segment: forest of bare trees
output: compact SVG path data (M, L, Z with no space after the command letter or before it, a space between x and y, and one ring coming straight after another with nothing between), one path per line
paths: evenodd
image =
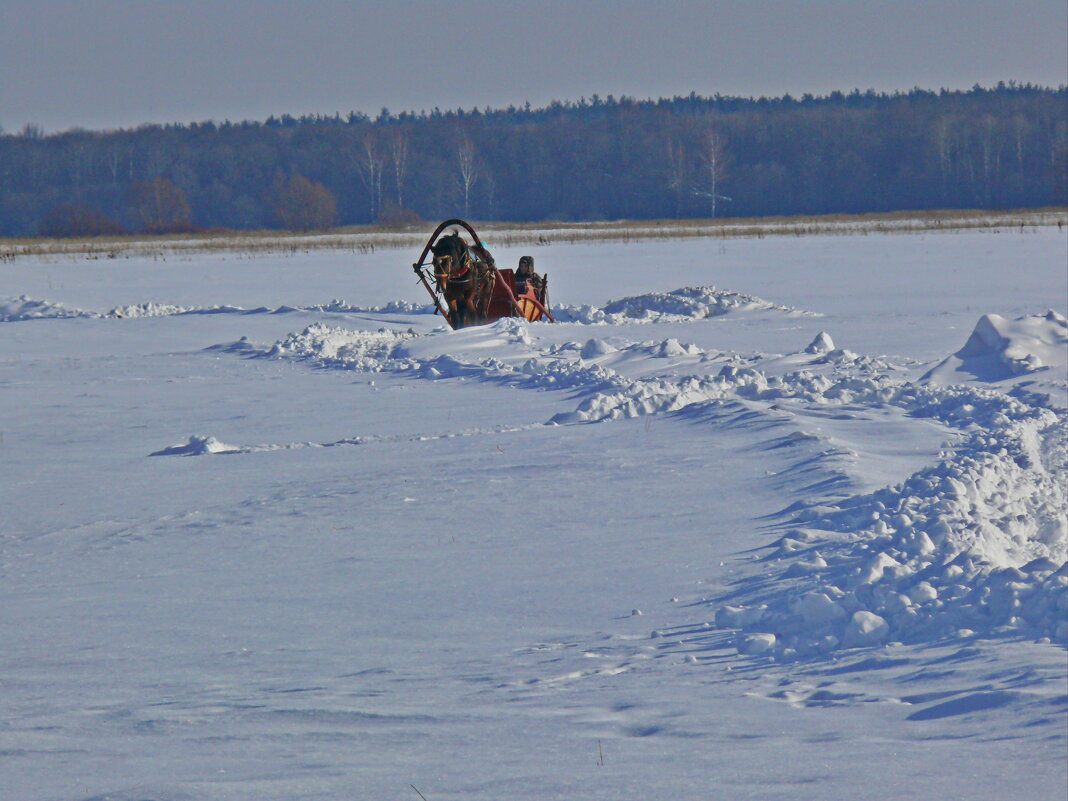
M270 118L264 122L210 122L99 132L76 130L46 136L37 127L0 135L0 235L13 236L267 228L317 229L335 225L461 216L506 221L631 219L874 212L909 209L1026 207L1068 204L1068 89L1003 84L966 91L855 92L817 97L746 98L686 96L652 101L596 97L546 107L391 114Z

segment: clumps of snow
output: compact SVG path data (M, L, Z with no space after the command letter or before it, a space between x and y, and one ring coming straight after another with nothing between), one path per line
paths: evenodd
M0 298L0 322L14 322L39 319L58 319L96 317L94 313L78 309L66 307L62 304L41 300L36 300L23 295L17 297Z
M589 305L577 306L562 305L554 308L553 313L557 321L590 324L605 324L671 322L681 322L712 317L743 310L753 311L772 310L795 314L809 314L793 308L775 304L754 296L741 293L717 290L713 287L687 287L664 293L650 293L612 301L602 308Z
M660 358L668 358L680 356L686 356L701 355L701 350L693 345L684 345L674 338L670 338L661 342L656 348L656 356Z
M724 314L737 309L758 310L769 309L786 312L797 311L788 307L777 305L751 295L717 290L713 287L686 287L666 293L654 293L624 298L607 304L604 308L606 315L621 314L628 318L660 321L675 318L682 320L700 319Z
M885 619L874 613L858 609L854 614L846 626L841 645L846 648L871 646L882 644L889 638L890 628Z
M797 614L809 625L820 625L840 620L846 616L846 612L840 604L830 598L826 593L813 591L803 594L793 605L792 611Z
M748 655L757 655L766 653L773 650L776 644L777 639L774 633L753 633L751 634L742 634L739 639L740 640L737 646L739 652Z
M593 390L612 387L620 388L626 383L611 370L596 364L584 364L570 355L581 348L577 343L569 343L538 352L528 358L507 362L499 358L500 349L490 346L532 346L534 342L522 321L508 318L478 330L485 340L473 346L479 351L495 354L467 361L447 353L431 356L415 354L410 346L419 335L383 329L374 332L341 329L318 323L290 336L267 349L253 350L250 355L310 361L325 367L372 372L390 371L417 375L431 380L460 377L502 382L528 388ZM472 334L472 328L459 333L443 328L429 335L449 338ZM220 347L237 350L237 342Z
M106 319L133 319L190 315L237 314L241 315L279 313L297 310L289 307L281 307L273 310L266 307L251 308L229 305L216 305L204 307L196 306L182 306L171 304L146 302L142 303L115 307L101 316Z
M821 388L811 385L802 393L826 402L886 402L961 429L961 437L938 463L918 471L899 485L795 513L790 531L779 541L770 566L773 590L745 603L746 589L734 594L715 617L718 627L775 635L774 656L785 659L843 648L865 647L893 640L914 641L951 636L964 629L990 636L1009 631L1063 643L1068 641L1068 459L1064 433L1068 425L1068 411L1041 405L1032 395L1027 400L976 387L921 387L876 376L852 376Z
M717 610L715 618L716 625L721 628L740 628L751 627L759 623L767 610L767 605L762 604L748 607L726 605Z
M627 382L617 378L603 390L587 397L574 411L559 413L550 421L557 424L586 423L633 418L655 413L676 411L692 404L725 397L735 388L725 382L694 377L689 377L680 381L669 378L643 379Z
M351 331L316 323L276 343L264 354L269 357L316 361L324 364L359 370L375 372L397 366L393 363L404 357L394 355L399 345L413 338L414 334L381 329L377 331Z
M996 314L988 314L981 317L963 347L927 373L921 380L944 384L975 378L985 381L996 381L1023 375L1045 368L1058 368L1063 372L1068 363L1068 318L1051 310L1042 315L1029 315L1011 320Z
M297 308L302 311L313 311L348 314L366 314L370 313L391 314L434 314L436 310L433 304L415 303L406 301L394 300L382 305L363 307L350 304L343 300L335 299L328 303Z
M225 453L245 453L247 449L237 446L229 445L222 442L213 436L206 436L192 435L187 443L171 446L152 453L149 456L195 456Z

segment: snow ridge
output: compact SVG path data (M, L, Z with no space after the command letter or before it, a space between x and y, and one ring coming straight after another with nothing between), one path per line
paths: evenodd
M132 319L192 315L229 314L241 315L282 314L298 312L317 312L343 314L434 314L434 305L395 300L380 306L361 307L339 299L334 299L327 303L302 306L283 305L273 308L263 306L250 308L232 305L190 306L151 302L117 306L103 313L68 307L60 303L31 299L25 295L14 298L0 298L0 322L17 322L36 319L90 318L95 319Z
M740 648L751 649L750 634L767 650L784 657L886 641L941 636L960 630L992 632L1008 627L1064 643L1068 640L1068 524L1065 519L1068 466L1065 456L1066 411L1037 405L1037 398L1022 392L1016 397L974 386L923 386L889 376L884 362L834 350L818 361L838 361L837 376L801 371L777 377L750 367L727 364L714 377L652 378L639 380L588 396L575 411L555 416L556 423L598 422L675 411L732 396L788 409L791 402L811 406L897 406L913 416L932 418L962 431L962 438L938 464L917 473L901 485L830 506L814 507L796 514L775 555L776 592L769 597L743 589L716 621L724 627L741 629ZM823 612L797 607L797 597L817 598Z
M708 318L740 310L755 311L772 310L796 315L817 316L791 307L779 305L748 294L720 290L706 286L691 286L664 293L649 293L613 301L601 308L593 306L558 306L553 309L554 317L561 322L576 322L588 324L601 324L681 322Z
M283 314L297 312L319 312L345 314L389 313L398 314L428 314L434 312L433 305L412 303L401 301L392 301L382 306L360 307L339 299L334 299L327 303L304 306L294 306L284 305L273 308L265 307L247 308L229 305L220 305L205 307L187 307L168 304L146 303L117 307L100 316L106 319L136 318L185 315L222 314Z
M973 376L986 381L996 381L1032 373L1040 369L1059 368L1063 372L1068 362L1068 319L1051 310L1042 315L1029 315L1013 320L994 314L982 315L963 347L924 375L921 380L939 383L949 383Z
M0 322L15 322L39 319L59 319L93 317L94 313L67 307L62 304L48 301L36 300L23 295L13 298L0 298Z
M300 359L343 369L404 372L424 378L473 377L531 388L579 390L586 396L573 411L556 414L550 424L596 423L701 407L728 398L788 413L792 407L894 406L915 417L933 419L962 432L940 460L891 488L794 510L758 581L746 580L721 600L716 625L738 631L738 649L784 658L899 640L916 641L959 633L1016 631L1061 642L1068 642L1068 525L1065 521L1068 413L1023 390L1007 394L978 386L921 384L904 379L889 360L816 347L806 367L777 377L736 359L667 340L616 349L597 339L538 350L522 321L504 320L484 328L485 336L508 340L533 350L529 357L462 360L448 353L420 359L411 354L414 333L347 331L317 323L256 355ZM694 374L627 378L596 360L606 356L670 357Z
M772 310L796 315L819 316L812 313L776 304L748 294L718 290L713 287L687 287L664 293L651 293L612 301L603 307L560 305L552 310L557 321L587 324L613 324L693 321L741 310L752 311ZM69 308L61 304L21 297L0 299L0 322L13 322L31 319L86 317L98 319L135 319L151 317L214 314L280 314L296 312L317 312L343 314L432 314L436 311L432 304L395 300L382 305L360 306L336 298L326 303L300 306L283 305L273 308L264 306L248 308L234 305L186 306L152 301L115 307L104 313Z
M1065 520L1065 484L1068 474L1064 453L1065 411L1031 408L1015 400L979 390L961 390L918 405L914 413L962 423L966 407L976 408L992 425L967 434L939 462L912 475L901 484L834 504L803 509L793 516L788 532L776 544L769 569L773 591L759 591L751 581L744 581L715 616L719 627L739 629L739 649L745 651L751 634L773 634L771 649L781 659L895 640L916 641L961 634L1013 631L1065 643L1068 639L1068 531Z

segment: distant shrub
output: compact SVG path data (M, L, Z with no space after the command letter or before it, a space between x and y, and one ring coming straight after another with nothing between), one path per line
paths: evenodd
M298 173L288 177L280 176L275 183L273 200L275 215L282 226L287 229L297 231L323 230L332 227L336 221L337 213L336 201L333 194L321 183L311 181Z
M419 214L413 210L394 206L390 206L382 210L378 220L378 224L385 227L394 228L403 228L421 225L423 221Z
M122 234L124 230L122 225L94 208L76 204L63 204L52 209L38 223L37 229L40 236L59 238L106 236Z
M131 211L140 224L140 229L145 232L158 234L175 233L190 233L196 230L191 221L191 212L184 192L167 178L159 177L152 181L132 184L129 195Z

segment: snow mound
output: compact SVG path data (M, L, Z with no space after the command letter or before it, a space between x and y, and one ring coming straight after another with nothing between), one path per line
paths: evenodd
M827 354L835 351L835 346L833 341L828 333L821 331L804 350L805 353L812 354Z
M68 308L62 304L41 300L35 300L24 295L13 298L0 298L0 322L13 322L37 319L56 319L96 317L93 313L78 309Z
M774 656L787 659L845 648L864 647L895 640L914 642L964 634L993 636L1006 631L1068 643L1068 442L1068 412L1036 405L1000 393L965 386L922 388L906 384L893 391L883 378L881 397L919 417L930 417L962 430L962 437L936 464L920 470L898 485L830 505L809 507L796 512L770 560L771 592L756 593L749 584L724 597L726 604L715 617L719 627L740 629L741 645L746 633L774 633ZM827 400L837 395L833 385L819 393Z
M938 462L918 471L900 485L795 512L777 549L758 577L719 599L724 605L715 617L720 627L742 629L738 643L743 653L766 653L782 658L878 644L892 640L923 641L967 631L990 635L1008 631L1068 642L1068 411L1035 394L1014 395L971 385L922 385L898 378L884 361L832 350L811 363L829 368L823 373L808 369L776 376L742 364L728 363L712 376L655 376L630 379L607 372L573 412L557 414L551 422L559 424L590 423L685 411L692 416L724 398L775 404L786 401L812 409L893 406L916 418L928 418L960 432ZM820 453L820 460L837 458L834 448ZM670 340L662 348L675 351Z
M580 357L585 360L592 360L608 354L614 352L615 348L603 340L598 338L590 338L581 348L580 353Z
M686 287L665 293L650 293L612 301L602 308L588 305L577 307L563 305L553 309L554 317L561 322L576 322L590 324L642 323L684 321L703 319L742 310L772 310L796 314L809 314L790 307L778 305L754 296L741 293L717 290L713 287Z
M194 456L225 453L244 453L246 449L224 443L213 436L204 436L192 435L187 443L171 446L152 453L149 456Z
M964 346L927 373L921 380L941 384L953 383L965 380L997 381L1031 373L1044 368L1058 368L1063 372L1068 363L1068 319L1052 310L1042 315L1029 315L1011 320L996 314L988 314L981 317Z
M772 309L782 311L795 311L787 307L780 306L750 295L716 290L712 287L686 287L666 293L653 293L626 298L611 302L603 308L608 315L619 313L631 318L652 318L660 320L666 317L676 317L682 319L700 319L724 314L737 309Z
M316 323L276 343L264 355L274 358L290 358L315 361L327 365L367 371L380 371L396 367L396 362L404 357L394 354L400 344L413 338L415 334L403 333L382 329L376 332L368 331L351 331Z

